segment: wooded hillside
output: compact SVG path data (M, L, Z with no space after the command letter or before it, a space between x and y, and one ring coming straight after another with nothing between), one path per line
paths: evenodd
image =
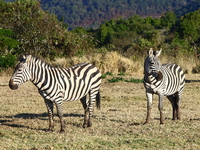
M197 0L143 0L137 1L139 0L66 0L41 0L43 10L47 10L53 14L57 15L59 19L63 21L69 25L69 29L77 26L90 27L97 28L103 21L112 19L113 18L117 19L118 18L127 18L133 15L140 15L141 17L145 17L149 16L154 17L160 17L164 14L169 11L177 11L178 15L183 15L186 13L196 10L200 7L200 2Z
M150 16L159 18L164 14L169 11L174 11L178 18L179 17L184 15L187 13L197 10L200 6L200 1L196 0L153 0L155 1L149 0L114 0L116 1L110 0L100 0L102 1L96 0L38 0L42 5L42 9L48 11L53 14L57 16L59 20L67 24L69 29L72 29L78 26L89 28L91 27L95 29L99 27L100 24L107 20L114 19L124 18L128 18L134 15L139 15L142 17L146 17ZM4 0L8 2L18 1L16 0ZM25 1L21 0L19 1Z

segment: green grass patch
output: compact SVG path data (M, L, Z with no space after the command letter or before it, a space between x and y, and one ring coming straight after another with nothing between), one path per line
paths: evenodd
M119 81L126 82L139 83L143 83L143 80L139 79L129 78L131 79L125 79L121 77L114 77L110 79L108 79L109 84L110 83L119 82L121 82Z
M115 77L107 80L109 81L107 82L112 83L122 81L124 81L124 78L120 77Z
M102 75L102 78L106 78L108 76L106 75L112 76L114 75L110 72L106 72L106 73Z

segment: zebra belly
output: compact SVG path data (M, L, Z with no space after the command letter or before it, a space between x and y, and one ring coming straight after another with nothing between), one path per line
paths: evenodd
M73 101L78 100L83 97L89 92L90 88L90 84L86 84L84 80L81 78L75 78L77 79L72 82L74 83L70 85L72 86L70 87L65 90L63 100L68 101Z
M162 95L167 96L175 94L177 91L178 93L178 88L174 88L174 89L167 88L163 86L164 87L156 87L156 86L152 84L153 85L150 85L146 86L147 91L151 93L158 94L164 94Z

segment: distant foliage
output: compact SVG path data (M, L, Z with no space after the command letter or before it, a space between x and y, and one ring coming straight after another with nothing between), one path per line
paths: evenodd
M43 10L48 10L51 14L56 14L60 20L61 20L68 24L70 29L71 29L78 26L89 27L97 28L102 22L102 21L109 20L113 18L118 18L122 16L125 18L127 18L133 15L139 15L143 17L150 16L158 17L171 10L173 11L177 10L186 5L192 3L194 3L194 0L159 0L155 1L149 0L116 0L114 1L108 0L56 0L41 0ZM193 7L195 10L199 8Z
M198 48L200 45L200 9L189 13L183 16L179 19L174 12L170 11L164 14L160 19L151 17L143 18L137 15L135 15L127 19L120 19L116 20L112 19L101 24L100 28L95 31L97 39L98 39L100 47L105 46L109 50L116 50L120 52L129 57L133 55L138 56L147 55L144 52L145 49L149 49L149 47L156 47L157 49L162 48L166 50L164 51L174 57L181 53L188 53L196 55L200 53L200 51Z

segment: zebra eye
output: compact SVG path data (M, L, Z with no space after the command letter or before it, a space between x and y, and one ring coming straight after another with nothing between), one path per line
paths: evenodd
M19 68L18 71L21 72L24 70L21 68Z

